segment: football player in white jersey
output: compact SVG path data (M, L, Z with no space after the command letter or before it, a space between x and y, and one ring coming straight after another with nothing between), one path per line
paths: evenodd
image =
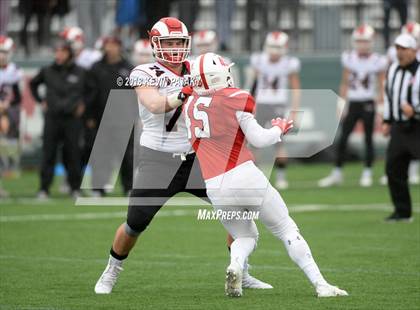
M251 56L251 66L253 71L254 82L250 93L256 98L257 108L257 120L263 126L269 126L272 115L279 115L283 117L289 107L291 108L291 115L287 115L290 119L295 120L295 113L299 109L300 93L300 79L299 74L301 66L299 59L293 56L288 55L288 48L289 38L286 33L279 31L275 31L267 34L265 41L263 52ZM275 162L276 172L276 188L283 189L289 188L285 173L286 163L286 154L280 145L277 154L278 157ZM289 91L293 95L289 98Z
M407 22L401 29L401 34L409 34L413 36L416 40L418 44L419 48L417 52L417 59L420 60L420 24L416 22ZM397 61L397 54L396 50L395 45L393 45L388 48L387 54L388 58L390 64L396 61Z
M150 40L156 62L140 65L134 68L130 76L130 82L137 94L139 105L139 112L143 127L140 139L140 161L135 174L133 189L130 194L127 220L117 229L110 253L109 261L103 273L97 282L95 288L96 294L110 294L122 269L122 264L135 244L139 235L144 231L160 208L172 197L179 192L188 192L201 198L208 200L204 182L198 163L194 162L195 154L188 140L187 129L182 112L182 104L192 92L191 86L185 86L190 72L190 64L187 59L190 51L191 38L185 25L176 18L166 17L157 22L149 32ZM271 286L252 277L245 271L243 276L248 277L243 286L253 288L271 288Z
M149 40L145 39L140 39L134 43L134 45L131 58L132 58L132 63L136 66L153 62L153 51Z
M420 62L420 24L416 22L408 22L403 26L401 30L401 34L410 34L416 39L418 47L417 58ZM415 185L420 184L420 174L419 176L420 160L411 160L409 167L409 183ZM387 54L390 66L394 62L398 61L397 57L397 53L395 45L388 48ZM387 176L385 175L380 178L380 182L383 186L387 184Z
M17 151L3 153L0 152L0 161L4 161L2 167L4 164L6 169L16 169L19 162L19 125L20 111L21 95L19 87L19 84L23 77L22 71L11 60L14 47L14 42L9 36L0 36L0 143L2 145L1 149L13 148ZM0 197L6 197L7 195L6 191L1 188L1 178L2 172L0 169ZM8 153L16 154L16 156L11 157Z
M339 139L337 155L335 162L335 167L329 176L319 180L318 185L321 187L327 187L341 184L343 180L342 170L348 138L359 119L363 122L365 141L365 165L359 183L363 187L368 187L372 185L372 166L374 158L373 135L376 104L383 104L383 89L385 73L387 66L387 60L385 56L373 52L373 44L375 31L370 25L364 24L354 29L352 34L353 50L343 52L341 60L343 68L342 79L340 87L340 96L348 101L348 109L342 123L341 134Z
M75 55L75 64L85 69L90 69L95 62L99 61L102 57L102 53L97 49L85 48L85 42L84 33L82 29L78 27L67 27L60 33L60 37L70 43Z

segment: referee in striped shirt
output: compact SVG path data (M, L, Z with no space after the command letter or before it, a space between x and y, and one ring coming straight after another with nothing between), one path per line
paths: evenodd
M390 221L412 221L412 205L408 183L408 168L410 160L420 158L420 71L418 59L416 59L417 47L417 42L411 35L405 34L401 34L396 38L395 43L397 53L398 61L392 64L387 73L385 89L384 114L383 132L385 136L391 135L386 156L386 172L388 179L388 184L391 197L394 207L394 212L385 220Z

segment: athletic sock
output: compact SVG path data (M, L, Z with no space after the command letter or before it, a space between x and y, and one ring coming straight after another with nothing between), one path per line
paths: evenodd
M368 177L372 176L372 169L369 167L365 167L362 173L362 177Z
M248 257L252 252L255 248L256 244L256 240L253 238L237 238L231 245L231 265L234 261L238 263L243 271L244 267L246 261Z
M313 286L321 284L327 284L318 267L312 256L310 248L305 240L298 231L294 231L296 232L286 234L282 240L285 246L290 257L300 268L305 274Z
M123 261L124 260L129 256L127 255L120 255L115 252L111 246L110 253L110 255L109 264L118 265L116 266L121 266Z
M276 175L277 181L282 181L286 179L286 169L282 168L278 168L276 172Z
M332 172L332 176L337 177L341 177L342 175L342 168L340 167L335 167Z

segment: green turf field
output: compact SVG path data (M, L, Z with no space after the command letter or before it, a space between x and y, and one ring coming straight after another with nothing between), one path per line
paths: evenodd
M351 296L342 298L317 299L311 286L302 273L289 259L280 241L275 240L260 224L260 237L258 249L251 257L252 274L273 285L273 290L259 291L245 290L243 298L233 299L224 296L224 270L228 263L224 229L218 221L197 221L198 207L167 206L143 235L124 266L124 270L112 294L108 296L94 295L93 288L105 265L115 229L124 219L125 207L110 207L74 206L72 201L57 194L48 202L36 203L33 199L38 185L35 173L24 173L21 179L7 181L4 185L13 196L0 202L0 309L241 309L420 309L420 223L419 218L420 188L411 187L416 210L414 223L385 224L382 219L391 212L387 188L377 185L368 189L359 188L357 184L361 168L358 164L349 164L345 169L347 180L341 188L321 189L316 188L316 180L329 172L330 167L326 165L291 165L288 171L291 188L282 193L294 218L311 247L314 255L327 280L347 290ZM376 179L380 176L383 166L381 162L375 167Z

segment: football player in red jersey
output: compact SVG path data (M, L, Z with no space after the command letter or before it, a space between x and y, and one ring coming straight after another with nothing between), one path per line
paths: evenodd
M309 246L299 232L297 225L289 215L288 210L281 196L271 185L263 173L255 166L253 155L247 146L248 142L256 147L263 147L277 143L293 126L293 121L279 118L272 119L272 127L268 129L261 127L254 118L255 101L253 97L247 92L234 87L230 66L226 64L222 57L212 53L207 53L198 57L192 66L191 79L199 81L194 88L195 92L189 98L183 109L188 131L188 136L199 160L209 197L215 210L230 212L258 211L260 219L272 234L283 242L290 257L302 270L313 285L319 297L346 296L347 292L327 283L312 256ZM225 292L228 296L237 297L242 296L242 272L246 259L256 247L258 231L254 221L243 217L227 217L219 219L234 239L231 248L231 260L226 272Z
M150 32L150 42L156 62L142 64L133 69L129 79L137 94L139 106L139 112L143 127L140 139L139 158L140 163L134 180L134 187L130 194L127 218L126 222L120 225L115 234L107 266L95 286L95 293L100 294L110 294L122 269L123 262L128 256L139 236L147 227L155 215L168 200L179 192L187 192L207 200L204 181L198 165L194 165L195 155L187 137L187 128L182 115L182 104L190 94L191 87L183 87L184 77L190 73L190 64L187 58L190 51L190 37L186 26L176 18L168 17L163 18L154 25ZM244 287L253 288L268 288L263 286L271 286L252 277L244 269ZM155 83L159 78L175 82L169 84ZM145 202L152 197L153 205Z

